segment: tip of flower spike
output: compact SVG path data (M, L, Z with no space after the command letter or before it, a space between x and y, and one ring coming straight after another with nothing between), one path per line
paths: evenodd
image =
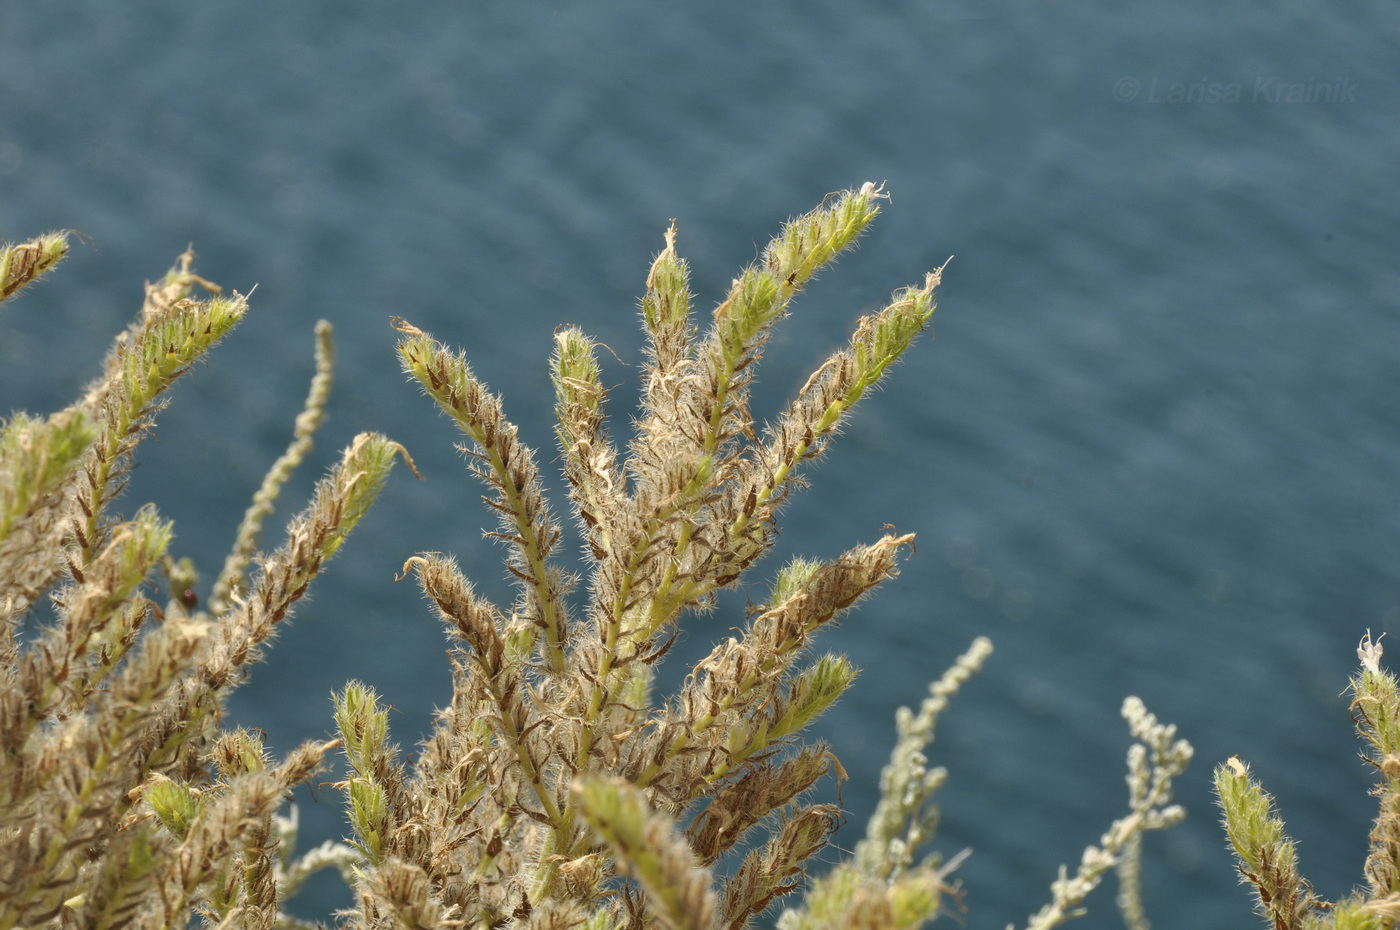
M878 185L874 182L868 181L863 183L859 190L859 195L864 198L869 199L885 199L892 202L891 194L885 191L885 181L881 181Z
M928 282L931 287L935 287L941 283L941 276L944 270L955 256L951 255L941 265L928 275Z
M1386 634L1383 633L1373 641L1369 629L1358 645L1358 657L1363 667L1374 673L1380 674L1380 661L1383 651L1380 641Z

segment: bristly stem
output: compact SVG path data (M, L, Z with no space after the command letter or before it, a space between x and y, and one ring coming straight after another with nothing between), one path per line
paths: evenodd
M67 234L56 231L16 245L0 245L0 302L6 300L57 265L68 252Z
M187 297L196 284L211 290L218 289L189 270L194 254L188 251L160 286L150 285L140 320L118 342L106 363L106 377L91 389L84 403L99 424L99 434L83 473L86 484L76 503L82 512L72 526L81 565L92 561L101 542L103 507L121 491L131 452L149 428L153 415L161 408L161 396L171 384L242 319L247 309L246 299L240 295L195 301Z
M714 475L711 485L726 485L742 472L740 459L729 447L735 436L752 433L752 420L748 412L748 386L773 324L783 317L791 300L823 265L851 246L879 212L878 200L889 196L869 182L858 190L838 193L832 202L787 223L765 249L760 261L743 272L714 313L713 327L699 351L698 370L685 378L689 390L677 405L705 418L687 428L681 419L676 428L688 435L698 427L698 450ZM686 605L703 599L732 580L766 548L766 540L745 539L743 531L757 504L746 500L733 510L740 514L723 545L726 558L710 560L710 571L695 573L683 571L695 540L695 514L705 503L695 494L678 509L683 518L672 557L649 605L646 627L654 634ZM907 341L872 373L872 384L907 345ZM924 297L928 312L932 312L931 285Z
M753 375L748 369L757 361L773 324L785 314L790 301L820 268L853 243L879 211L876 201L885 194L869 183L857 191L841 192L832 206L824 206L787 223L778 236L769 243L758 263L746 269L734 282L726 299L714 310L712 330L701 352L707 372L702 391L695 401L704 418L701 445L706 454L713 455L747 423L747 386Z
M533 621L545 635L544 657L546 667L557 676L565 673L566 618L562 594L569 580L548 563L549 554L560 537L545 503L532 450L518 441L518 429L504 417L500 397L485 390L461 355L452 353L434 339L401 319L395 321L396 328L405 335L397 347L405 369L474 442L487 467L478 473L497 493L497 498L486 502L499 512L506 532L495 534L513 546L517 555L508 567L525 589L532 605Z
M316 325L315 373L303 409L296 419L293 441L268 472L245 514L237 532L234 544L210 595L210 609L218 614L228 608L230 595L235 592L242 593L245 584L244 572L256 548L265 518L272 513L282 487L313 447L315 433L322 424L333 381L334 356L333 329L329 321L321 320Z

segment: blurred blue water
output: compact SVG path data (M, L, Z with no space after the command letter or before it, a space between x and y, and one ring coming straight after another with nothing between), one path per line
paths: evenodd
M1320 894L1338 897L1360 880L1371 807L1341 694L1362 632L1400 628L1400 431L1397 427L1400 107L1395 67L1400 7L1179 3L1134 11L1117 4L920 2L622 3L34 3L0 0L0 239L68 226L85 237L59 275L5 310L0 325L0 409L50 410L92 377L110 338L138 308L141 288L193 241L205 276L253 295L250 320L176 392L125 500L155 499L177 523L177 548L214 573L252 489L285 443L311 369L312 325L322 316L337 324L341 377L313 467L285 492L287 513L355 431L377 428L408 444L428 480L397 476L233 708L282 750L330 729L328 693L353 675L373 683L396 708L395 736L411 748L449 692L442 636L397 569L415 550L453 550L487 593L510 598L497 550L479 535L490 520L454 451L452 431L397 373L388 318L399 314L465 350L534 446L549 449L551 398L543 364L555 325L575 322L617 351L608 369L620 431L636 379L635 300L671 216L705 308L781 222L838 188L887 178L895 199L856 252L814 285L764 361L759 412L773 412L864 310L956 252L941 289L936 328L870 402L788 512L781 554L832 555L894 523L920 540L902 576L825 640L868 671L820 728L849 769L847 848L870 810L898 704L909 704L976 634L990 635L999 651L948 713L931 757L951 769L938 848L974 851L962 870L968 926L1000 927L1038 908L1061 860L1073 863L1123 806L1121 698L1133 692L1196 744L1199 759L1179 789L1190 820L1148 843L1146 904L1159 927L1244 927L1254 919L1224 849L1207 789L1210 767L1237 752L1276 793ZM737 622L743 598L693 622L675 666ZM309 842L340 831L334 791L300 798ZM321 916L346 902L324 881L295 902L299 912ZM1081 927L1118 926L1108 888Z

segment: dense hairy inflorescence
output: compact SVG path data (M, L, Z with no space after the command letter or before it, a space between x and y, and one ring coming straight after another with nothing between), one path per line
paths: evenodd
M1242 882L1253 889L1258 912L1274 930L1391 930L1400 924L1400 686L1395 675L1381 666L1382 646L1367 633L1357 649L1361 667L1350 683L1352 721L1359 736L1369 745L1363 759L1375 770L1379 783L1372 793L1378 800L1378 811L1369 839L1369 852L1363 866L1367 884L1335 903L1321 898L1300 871L1295 843L1287 834L1274 800L1237 756L1215 768L1214 785L1225 828Z
M407 908L489 927L516 919L534 925L737 927L800 884L807 859L823 846L839 819L836 808L802 799L835 762L825 746L788 749L800 732L840 695L856 674L844 657L811 655L812 637L895 571L913 537L891 533L828 562L790 564L740 631L695 665L677 695L653 694L653 669L667 652L684 612L709 606L715 593L743 577L773 543L776 512L808 461L820 455L851 409L911 344L932 314L936 272L859 322L849 344L825 361L775 422L760 432L748 410L753 378L770 333L817 270L851 245L877 213L883 191L869 183L793 220L736 279L702 332L692 319L688 269L677 253L674 224L649 273L640 309L648 341L641 408L632 440L620 447L607 430L606 399L594 342L574 327L558 331L552 364L560 444L573 507L586 535L587 579L572 578L556 558L560 532L544 497L535 455L463 357L401 319L399 353L406 370L470 440L472 467L488 488L519 595L508 609L484 601L447 556L427 553L409 560L428 598L458 641L454 698L415 763L407 766L380 738L353 745L381 711L363 688L346 690L338 709L353 772L345 788L360 818L358 843L369 861L355 922L376 927ZM712 873L726 855L738 859L721 881ZM930 872L931 901L941 886Z
M770 424L756 424L749 407L756 372L768 338L817 271L854 243L888 195L870 182L788 222L699 326L673 222L646 278L640 313L647 340L640 406L625 440L610 434L596 343L576 328L559 329L551 365L560 456L585 555L582 578L559 557L563 532L545 496L536 455L461 354L397 318L401 366L465 435L469 466L485 487L516 594L507 607L481 597L448 554L421 552L405 562L452 639L453 694L415 757L405 758L389 740L388 713L373 690L353 680L333 700L338 741L303 745L281 760L269 759L255 730L219 729L222 703L374 498L401 447L374 433L358 436L274 553L257 553L257 538L282 485L308 451L331 385L330 326L317 327L317 373L290 446L257 492L203 610L192 565L168 553L172 527L149 505L126 517L113 510L138 442L150 432L168 387L242 318L248 305L192 273L190 254L148 291L136 323L117 340L103 374L74 406L44 419L16 413L0 434L0 927L178 927L197 917L216 927L295 927L282 905L311 871L338 866L354 894L340 921L348 928L739 929L781 901L783 930L918 927L943 913L957 861L924 854L939 820L930 800L947 775L924 758L940 712L992 650L979 638L914 710L902 710L878 808L854 854L811 882L810 866L842 819L837 806L811 799L821 779L845 774L829 747L800 737L856 678L847 658L814 652L815 637L896 572L914 537L892 531L826 561L793 560L671 694L657 694L654 675L689 612L713 608L717 592L748 578L775 541L778 510L851 414L928 325L942 268L858 320L848 341L825 360ZM1052 886L1053 900L1028 925L1040 930L1070 919L1107 869L1118 867L1129 926L1145 928L1136 892L1138 838L1181 817L1169 793L1191 750L1131 698L1123 709L1137 742L1129 754L1130 812ZM349 837L294 858L295 814L281 816L290 788L311 777L338 745ZM0 250L0 300L15 293L63 257L63 235ZM21 622L47 596L53 621L22 635Z
M148 286L141 313L108 354L103 373L74 405L44 419L17 413L0 427L0 846L0 928L46 925L171 927L185 925L194 909L215 922L236 917L240 926L272 926L278 915L278 819L288 791L316 771L331 744L307 743L279 762L268 759L256 733L218 730L222 705L283 619L367 508L386 478L398 446L375 434L361 434L320 484L310 505L289 523L286 544L273 553L254 553L263 509L251 512L222 580L222 602L198 610L190 565L170 556L171 527L150 504L125 517L113 509L137 444L150 433L169 386L244 317L245 298L217 296L217 288L192 273L188 253L160 283ZM55 234L0 251L0 298L11 296L62 258L66 239ZM307 449L301 436L259 494L269 499ZM321 328L322 370L308 412L316 416L329 375L329 328ZM46 594L53 621L21 635L21 621ZM255 556L260 568L250 579L243 570ZM159 586L171 595L163 605L154 599ZM194 299L197 286L215 296Z

